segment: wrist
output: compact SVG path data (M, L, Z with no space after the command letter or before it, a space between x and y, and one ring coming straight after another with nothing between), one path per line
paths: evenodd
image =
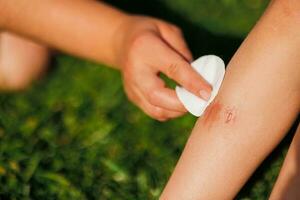
M128 54L133 44L135 44L138 39L141 36L148 32L154 33L158 31L157 22L157 21L150 17L148 17L137 15L128 15L122 19L115 31L113 35L114 41L112 46L113 54L113 62L116 67L121 70L122 66L122 65L125 61L124 55ZM140 43L139 41L136 43Z
M126 48L126 38L128 35L128 30L130 29L129 27L133 19L133 16L128 14L126 14L124 13L116 25L112 35L111 36L112 40L111 45L111 63L115 69L121 69L121 58L124 53L124 49Z

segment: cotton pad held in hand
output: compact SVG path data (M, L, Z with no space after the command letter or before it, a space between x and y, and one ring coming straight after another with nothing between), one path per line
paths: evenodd
M192 114L198 117L202 115L206 108L214 99L218 92L224 77L225 73L225 65L223 61L220 57L213 55L207 55L199 58L190 64L208 83L210 83L213 89L211 95L210 100L206 101L195 95L191 93L182 87L178 86L175 88L177 96L187 110Z

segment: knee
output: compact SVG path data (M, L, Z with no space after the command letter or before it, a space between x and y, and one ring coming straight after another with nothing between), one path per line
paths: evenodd
M34 69L36 70L26 68L26 67L6 66L0 64L0 90L5 91L18 91L23 90L30 86L30 84L41 76L44 70L42 70L42 66L39 68Z
M28 75L21 75L20 73L16 73L14 74L1 69L5 69L9 68L9 67L1 65L0 68L0 89L6 91L15 91L22 90L29 86L33 79Z
M27 87L43 73L47 64L49 56L48 53L48 49L44 46L21 37L8 33L0 33L0 51L1 55L0 64L0 90L21 90Z

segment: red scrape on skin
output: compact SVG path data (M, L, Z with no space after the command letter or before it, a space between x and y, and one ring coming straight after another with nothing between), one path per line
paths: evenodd
M209 127L211 127L212 123L220 119L226 124L231 124L235 122L236 118L236 109L233 107L225 107L224 109L224 105L218 102L213 102L213 103L209 105L205 111L203 118L203 125ZM224 114L221 114L222 113Z
M225 109L225 122L226 124L233 123L235 121L236 117L235 109L233 106L232 108L228 107Z
M205 126L211 126L211 123L219 119L219 116L223 106L218 102L213 102L213 103L209 105L205 111L204 115L203 122Z

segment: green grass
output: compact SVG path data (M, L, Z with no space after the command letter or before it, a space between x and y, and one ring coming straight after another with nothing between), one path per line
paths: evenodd
M119 73L110 69L66 56L56 56L55 61L55 68L48 74L47 78L25 93L1 95L0 135L0 195L12 198L30 197L36 199L131 199L149 199L157 197L172 170L184 144L194 120L191 116L166 123L159 123L146 116L126 100L122 87Z
M65 55L58 55L53 58L50 70L46 77L24 92L12 94L0 94L0 199L156 199L170 175L186 141L196 119L189 115L164 123L156 122L145 115L127 100L123 90L120 73L106 67ZM156 1L132 1L112 2L122 8L132 11L140 12L159 17L169 20L183 27L186 37L195 56L210 53L215 53L228 61L240 43L240 39L232 36L216 35L202 28L201 23L183 17L174 10L176 6L181 9L184 3L178 0L172 6L168 6L168 0L163 3ZM289 142L292 135L289 135L257 171L240 193L236 199L266 199L276 178ZM236 2L227 0L221 2Z
M234 35L239 37L244 36L249 32L251 28L267 5L268 1L266 0L202 0L162 0L163 2L175 11L179 13L195 24L200 24L209 30L216 33L223 34L227 34Z

